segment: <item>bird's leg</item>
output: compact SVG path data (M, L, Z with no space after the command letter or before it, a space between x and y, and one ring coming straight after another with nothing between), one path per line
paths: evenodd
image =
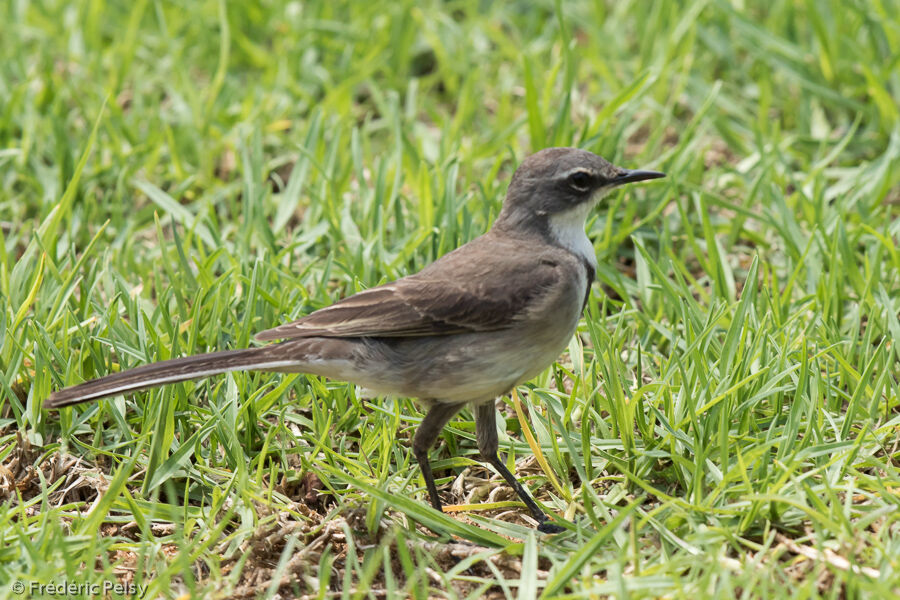
M413 438L412 445L412 451L418 463L429 494L432 506L441 512L442 506L437 491L429 461L429 451L445 426L449 421L460 409L462 405L435 404L426 414Z
M525 488L519 483L514 474L510 472L499 458L498 453L499 444L498 439L495 408L493 401L475 406L476 437L480 453L483 459L493 466L497 471L515 491L518 496L527 506L532 516L538 523L538 530L545 533L557 533L563 531L563 527L553 524L548 517L540 508Z

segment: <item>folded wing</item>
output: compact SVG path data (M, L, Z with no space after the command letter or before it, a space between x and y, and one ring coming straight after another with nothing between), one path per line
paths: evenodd
M559 282L560 272L552 262L510 261L498 256L474 255L479 259L477 263L471 261L472 255L457 251L444 257L441 267L436 263L419 273L382 286L363 291L293 322L256 334L256 340L270 340L309 337L402 337L453 334L504 329L527 314L531 303L539 299L550 287Z

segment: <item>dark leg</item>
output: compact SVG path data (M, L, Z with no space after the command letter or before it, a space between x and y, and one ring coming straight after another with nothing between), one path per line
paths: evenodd
M427 413L415 434L412 443L412 451L420 467L421 472L425 481L432 505L435 509L442 511L442 506L437 491L429 461L428 452L449 420L460 410L461 405L435 404Z
M495 409L493 401L474 406L476 427L476 438L482 458L495 468L498 472L515 491L521 500L525 503L534 519L538 521L538 530L545 533L556 533L564 531L563 527L551 523L549 518L540 508L525 488L518 482L513 473L508 470L498 456L498 438Z

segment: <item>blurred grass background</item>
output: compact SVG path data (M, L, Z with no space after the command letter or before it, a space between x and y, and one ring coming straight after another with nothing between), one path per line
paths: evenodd
M9 0L0 14L0 303L0 597L19 597L12 585L68 582L148 585L145 597L656 597L887 598L900 594L898 471L900 363L900 4L895 0L690 0L562 2L218 2ZM155 359L249 345L254 332L300 316L357 290L408 274L486 230L499 209L509 177L523 156L550 145L582 146L624 166L664 170L668 179L614 196L587 225L602 266L579 334L556 366L498 406L507 425L501 448L544 506L576 524L558 537L535 536L510 491L478 463L471 415L465 410L432 453L442 493L466 510L441 515L428 508L423 484L405 446L421 414L409 399L365 399L347 384L294 375L241 374L134 394L51 414L39 409L50 390Z

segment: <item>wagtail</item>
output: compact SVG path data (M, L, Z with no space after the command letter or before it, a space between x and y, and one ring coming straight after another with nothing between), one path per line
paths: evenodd
M593 246L585 232L586 218L601 198L619 185L662 177L660 172L623 169L588 151L572 148L547 148L525 159L513 175L503 207L490 231L447 254L419 272L351 296L290 323L258 333L256 340L281 342L248 349L230 350L163 361L112 374L52 393L44 407L56 408L170 383L201 378L236 370L299 372L352 382L378 394L417 398L428 410L412 440L412 451L420 467L432 504L439 511L442 507L427 455L445 425L466 403L473 405L479 453L507 482L526 505L542 532L560 532L498 457L498 437L494 400L549 367L569 344L586 303L597 266Z

